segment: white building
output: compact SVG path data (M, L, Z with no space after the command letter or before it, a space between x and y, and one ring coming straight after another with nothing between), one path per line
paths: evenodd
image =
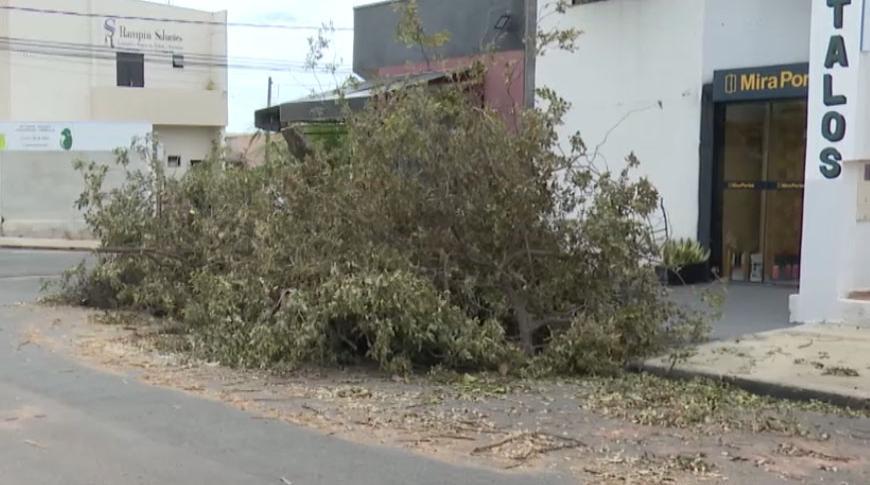
M94 146L110 153L106 140L118 140L121 133L153 132L162 144L161 154L171 168L182 171L207 156L215 144L220 142L228 118L226 12L205 12L135 0L0 0L0 214L3 220L0 231L8 235L76 235L83 228L79 217L68 209L76 197L60 208L61 199L50 202L20 199L21 188L31 184L35 192L49 188L42 184L48 180L68 183L52 188L68 195L80 192L80 177L72 172L68 160L86 153L95 159ZM72 146L63 148L55 138L63 129L72 129ZM76 144L102 131L108 134L102 144ZM23 158L44 160L43 165L20 162ZM36 156L40 150L54 155Z
M601 144L599 161L617 169L631 151L642 161L641 171L661 190L673 236L696 238L713 249L712 263L725 278L756 283L791 285L796 289L790 304L793 321L868 321L862 290L870 288L870 172L870 61L861 45L863 36L870 48L869 19L864 20L864 0L576 0L563 16L546 14L549 2L539 1L539 29L574 27L583 31L575 53L551 51L537 60L536 83L553 88L573 104L563 135L579 130L589 147Z

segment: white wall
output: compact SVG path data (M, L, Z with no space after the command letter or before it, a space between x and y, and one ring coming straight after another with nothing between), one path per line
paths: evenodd
M809 62L809 49L812 0L706 0L704 27L704 64L703 79L705 83L712 82L714 70Z
M73 206L84 188L82 176L73 169L73 162L78 159L108 164L110 169L106 179L106 188L117 187L124 179L124 171L115 164L114 148L128 147L135 138L143 139L150 130L149 125L75 123L55 125L45 138L45 143L34 147L30 135L16 135L17 123L0 123L0 132L8 136L9 144L0 153L0 236L84 238L89 237L83 215ZM60 147L58 133L60 128L70 128L74 141L72 151L65 151ZM144 168L144 161L133 155L130 170Z
M537 85L551 87L574 105L565 120L561 135L564 142L574 131L579 131L588 146L593 149L600 144L600 162L615 170L623 166L623 159L633 151L641 161L640 173L648 176L662 194L675 236L696 237L698 213L698 146L700 129L704 11L704 2L696 0L609 0L568 9L565 15L539 14L542 29L573 26L583 31L575 53L552 50L537 60Z
M0 120L5 119L9 119L9 69L0 69ZM5 11L0 11L0 36L4 37L8 37L8 13ZM8 59L9 53L4 50L0 50L0 66L8 65ZM0 0L0 6L8 5L8 0Z
M180 173L190 169L190 160L203 160L207 159L215 143L221 140L221 130L205 127L155 126L154 130L164 152L164 158L173 155L181 156L182 160Z

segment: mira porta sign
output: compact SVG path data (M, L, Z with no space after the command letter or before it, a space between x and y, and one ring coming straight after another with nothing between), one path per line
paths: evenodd
M828 41L824 59L823 90L823 103L827 110L821 120L821 136L831 145L822 149L819 155L821 174L828 179L836 179L842 174L843 154L833 145L840 142L845 138L847 131L847 120L840 110L848 104L849 100L845 94L836 94L837 74L849 66L849 55L847 51L847 44L842 34L844 22L844 9L852 4L852 0L826 0L832 19L832 31Z
M800 63L796 64L778 65L715 71L714 76L714 101L721 102L762 100L796 98L804 98L808 96L809 74L809 63Z

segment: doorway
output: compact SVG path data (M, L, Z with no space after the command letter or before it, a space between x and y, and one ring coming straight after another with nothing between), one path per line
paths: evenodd
M718 178L722 183L720 195L721 221L721 258L723 276L734 281L791 285L796 285L800 278L800 263L807 120L807 100L783 100L725 104L719 148Z

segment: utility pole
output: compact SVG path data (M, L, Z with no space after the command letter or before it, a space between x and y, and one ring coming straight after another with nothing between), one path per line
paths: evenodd
M525 23L524 56L524 86L525 108L534 108L535 104L535 77L537 50L538 10L538 0L525 0Z
M268 81L267 104L267 108L272 108L272 103L273 79L270 75ZM268 130L266 130L265 158L268 163L270 158L271 132Z

